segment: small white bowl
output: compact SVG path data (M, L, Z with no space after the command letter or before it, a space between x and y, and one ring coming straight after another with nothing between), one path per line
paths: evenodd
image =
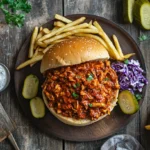
M0 63L0 66L5 70L6 80L5 85L0 89L0 93L1 92L6 89L9 84L10 80L10 73L8 69L4 64Z

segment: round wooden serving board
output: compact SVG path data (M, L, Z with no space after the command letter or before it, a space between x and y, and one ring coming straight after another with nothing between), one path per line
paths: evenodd
M19 102L22 109L26 116L30 119L32 123L40 129L47 133L47 134L56 136L56 137L72 141L89 141L101 139L106 137L116 132L128 123L135 115L127 115L123 114L118 106L115 107L110 116L108 116L102 120L99 121L91 125L90 125L83 127L76 127L67 125L61 122L56 118L47 110L46 113L45 117L41 119L35 119L32 115L30 110L29 101L29 100L24 99L22 96L22 89L24 80L27 75L32 74L37 75L40 81L40 85L42 85L43 81L43 77L41 73L40 72L40 63L38 63L32 67L27 67L21 70L17 71L15 71L15 87L18 98L18 102ZM83 14L79 15L73 15L67 16L69 19L74 20L82 16L84 16L88 19L85 20L88 22L91 20L97 20L101 25L108 35L111 36L114 34L118 37L120 43L124 54L131 53L136 53L136 56L133 58L139 60L142 68L146 71L145 68L144 60L139 48L135 42L129 34L124 30L114 23L113 22L101 17L90 15ZM16 67L27 59L28 52L30 40L30 36L29 36L26 41L23 45L18 55L16 63ZM52 28L54 20L52 20L45 24L44 27ZM38 95L39 96L41 97L41 87L40 87ZM143 96L144 98L146 88L144 88L143 92ZM143 100L141 100L140 105L142 104Z

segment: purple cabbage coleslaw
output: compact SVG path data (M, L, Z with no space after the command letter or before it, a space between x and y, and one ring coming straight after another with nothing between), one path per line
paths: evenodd
M148 80L146 79L144 75L144 71L140 66L140 64L138 60L134 60L133 59L129 60L125 60L125 63L121 62L116 62L112 63L112 67L116 72L117 73L120 86L120 90L122 91L123 90L128 90L132 92L134 94L138 92L139 93L141 93L144 86L144 85L148 84Z

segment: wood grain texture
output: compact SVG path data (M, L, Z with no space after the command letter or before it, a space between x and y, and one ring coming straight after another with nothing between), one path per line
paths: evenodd
M2 93L0 93L0 99L5 109L11 118L17 123L18 129L14 133L15 138L22 150L47 150L51 149L56 150L63 150L63 146L65 150L99 150L101 146L106 139L100 141L90 142L65 142L64 147L61 140L59 140L49 137L38 130L32 125L24 115L17 102L14 89L13 77L13 73L15 62L16 57L19 50L26 38L35 25L39 25L44 23L48 21L56 13L62 14L64 7L64 14L67 15L68 14L85 13L98 15L114 21L116 22L129 32L133 38L137 41L139 45L143 54L147 65L148 74L148 78L150 82L150 41L140 43L136 40L138 36L144 33L145 34L150 35L150 31L141 31L137 26L133 25L124 25L122 21L122 0L57 0L53 1L47 0L30 0L32 4L33 8L31 13L27 15L26 22L24 27L20 29L16 28L11 28L4 23L4 18L1 12L0 13L0 61L8 66L11 72L11 82L8 88ZM116 134L126 133L132 135L141 142L145 150L150 150L150 132L144 130L144 125L150 122L150 86L148 86L147 94L144 102L141 109L140 113L136 115L136 118L131 122L123 129ZM0 150L13 150L13 149L8 140L4 140L0 145Z
M11 28L7 25L6 25L4 21L3 15L0 11L0 43L1 41L0 48L0 62L4 63L10 69L11 77L11 81L9 86L4 92L0 93L0 100L8 114L16 123L18 129L13 133L19 146L21 150L47 150L51 148L52 149L62 150L63 146L63 144L62 140L54 139L56 138L49 137L45 134L44 134L34 127L24 115L17 101L17 99L14 88L14 82L13 84L14 79L13 74L15 68L14 64L15 66L16 57L20 48L24 42L26 38L30 33L33 30L34 26L39 26L43 24L52 18L56 12L57 13L62 14L62 0L48 1L50 0L30 0L31 4L32 4L32 8L31 12L27 15L24 27L20 28ZM7 140L0 143L0 150L13 150L13 148L10 143Z

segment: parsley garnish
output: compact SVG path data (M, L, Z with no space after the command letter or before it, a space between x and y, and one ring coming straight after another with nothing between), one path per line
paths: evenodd
M123 63L128 64L129 62L129 60L127 59L123 61L125 62Z
M79 99L79 95L74 92L73 91L72 96L77 99L78 97Z
M107 77L103 79L106 81L108 81L111 80Z
M142 94L135 94L135 96L137 100L141 100L142 96Z
M143 35L145 34L142 35L138 38L140 42L141 42L145 41L150 40L150 34L149 36L147 35Z
M24 23L25 17L25 13L29 13L31 9L31 5L26 1L28 0L1 0L0 3L0 10L2 10L3 14L4 12L6 22L7 24L14 25L20 27L22 27Z
M87 104L90 106L88 107L92 107L92 104L91 103Z
M80 86L80 83L77 83L72 86L75 88L76 88Z
M90 81L94 79L92 74L89 74L87 78L87 81Z

